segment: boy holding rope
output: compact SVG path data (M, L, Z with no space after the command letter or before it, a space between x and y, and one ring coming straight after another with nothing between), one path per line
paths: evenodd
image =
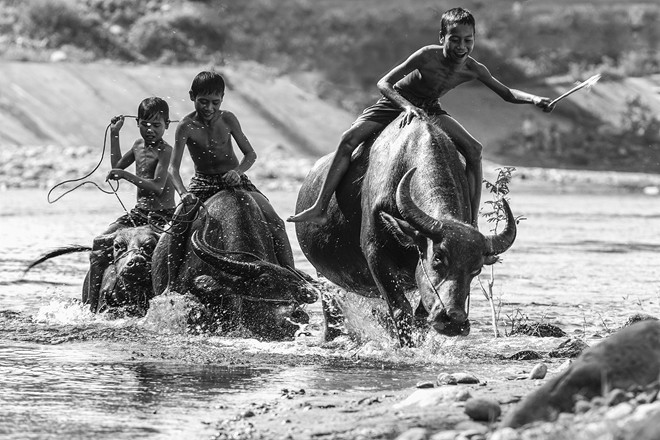
M169 169L175 187L185 205L194 204L197 200L204 202L221 190L232 188L248 191L261 209L268 224L273 239L277 259L281 266L294 267L293 255L283 221L277 214L268 200L249 179L245 173L255 162L257 155L243 131L237 118L233 113L220 109L225 94L225 82L222 76L216 72L202 71L193 80L189 95L194 104L195 111L185 116L177 126L174 148ZM187 146L194 165L195 172L188 189L184 186L179 170L183 154ZM181 263L180 257L170 255L168 266L171 280ZM239 162L234 150L232 138L244 156Z
M110 158L112 167L105 180L125 180L137 187L137 202L135 207L110 225L104 233L94 239L90 259L89 285L86 297L92 311L97 311L103 275L112 258L112 245L115 233L124 228L151 225L157 229L163 229L171 220L175 211L174 192L174 185L168 173L168 167L173 148L163 140L163 136L169 125L169 107L166 101L157 97L143 99L138 108L137 123L141 137L134 141L133 146L126 154L122 155L119 140L119 134L124 122L124 115L113 117L110 124L111 148ZM124 170L133 163L137 164L135 174Z
M293 222L310 222L322 224L327 221L326 212L330 199L350 164L352 151L364 141L377 134L403 112L402 126L411 122L413 118L427 119L431 114L440 126L456 144L460 152L466 159L466 170L472 214L472 224L477 227L482 183L481 156L482 145L440 106L439 99L458 85L477 79L507 102L518 104L532 104L549 113L554 106L549 99L507 87L493 77L486 67L471 57L475 39L475 20L470 12L462 8L453 8L442 14L439 45L430 45L417 50L401 64L395 67L378 82L378 87L383 96L377 103L367 108L348 130L343 134L322 188L313 206L287 219Z

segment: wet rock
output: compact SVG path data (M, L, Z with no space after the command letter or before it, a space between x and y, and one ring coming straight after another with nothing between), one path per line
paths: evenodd
M573 410L573 404L577 396L583 396L586 400L600 395L604 385L613 388L629 389L634 386L646 386L657 381L660 371L660 321L647 320L622 329L594 346L587 349L566 369L547 381L543 386L531 393L515 408L506 415L503 425L515 428L537 420L552 420L561 412L569 412Z
M457 423L454 427L455 430L460 431L461 435L470 438L476 435L489 433L489 427L479 422L468 420Z
M546 323L536 323L532 322L518 325L512 330L511 335L522 335L540 337L565 337L568 335L563 330L556 326Z
M517 431L514 429L509 427L505 427L498 430L491 435L490 440L520 440L521 438Z
M455 397L455 401L463 402L466 401L472 397L470 392L466 389L462 388L457 390Z
M632 395L620 389L613 389L606 397L606 404L609 406L614 406L631 399Z
M480 382L478 378L472 374L466 373L442 373L438 375L436 383L439 385L445 385L468 384L477 384Z
M585 342L580 339L568 339L560 344L557 348L549 353L549 357L554 357L561 358L559 357L577 358L583 351L589 347Z
M633 405L627 402L625 402L618 405L611 407L605 414L605 418L613 420L618 420L632 413L634 409Z
M404 400L392 406L396 409L411 406L427 407L459 401L464 398L464 393L462 393L460 389L452 386L445 386L429 389L419 389L414 392Z
M426 440L428 436L427 430L423 428L411 428L396 437L396 440Z
M583 400L578 400L575 402L574 411L578 414L585 413L590 410L591 410L592 406L592 405L589 401Z
M660 439L660 417L656 416L657 417L649 418L640 426L638 426L626 440L655 440Z
M528 378L531 379L544 379L547 373L547 366L543 363L537 363L532 369L529 374Z
M428 439L431 440L455 440L460 435L460 431L454 430L448 430L446 431L442 431L434 434Z
M501 414L501 409L499 403L493 399L485 398L474 398L467 401L465 405L465 413L474 420L479 421L494 422Z
M435 387L435 383L430 381L421 381L416 384L416 388L422 389L427 388L433 388Z
M508 357L503 358L509 360L534 360L541 359L542 355L536 351L530 350L521 350Z
M627 327L638 322L641 322L647 320L657 320L659 319L655 317L647 314L639 313L637 314L631 315L624 323L621 327Z

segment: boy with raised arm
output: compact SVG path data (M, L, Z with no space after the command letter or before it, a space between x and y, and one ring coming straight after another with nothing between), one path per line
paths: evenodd
M113 222L103 234L95 238L90 255L89 287L86 297L92 311L96 312L98 303L103 274L112 257L112 245L114 234L117 230L134 226L153 225L158 228L163 228L172 218L175 208L173 183L168 173L168 167L173 148L162 139L165 132L169 125L169 107L166 101L157 97L143 99L138 108L137 123L141 137L136 139L129 151L122 156L119 139L119 134L124 122L124 116L113 117L110 124L111 148L110 158L112 167L105 180L125 180L137 187L137 203L133 209ZM136 168L135 174L129 172L124 169L135 162Z
M277 214L268 200L254 185L244 173L255 163L257 156L234 114L220 108L224 98L225 84L223 77L216 72L202 71L193 80L189 95L194 104L195 111L185 116L177 127L170 169L174 185L184 204L194 203L196 198L203 202L223 189L234 188L249 191L262 210L272 235L277 259L281 266L294 267L293 255L283 221ZM187 190L179 173L183 153L186 146L194 163L195 173ZM168 263L171 280L173 271L178 270L179 261ZM244 157L239 161L234 150L234 140Z
M466 82L479 80L507 102L518 104L532 104L548 112L552 110L549 99L507 87L493 77L487 68L470 56L475 45L475 20L470 12L462 8L455 8L447 11L441 16L439 44L422 47L385 75L377 84L382 96L378 102L365 110L342 136L318 198L312 206L287 220L294 222L311 222L322 224L327 221L326 213L331 197L349 166L353 150L363 142L383 129L403 112L402 126L411 122L413 118L425 119L430 115L435 116L438 124L456 144L460 152L466 158L466 171L472 215L472 224L477 228L482 179L481 157L482 145L440 106L439 99L449 91Z

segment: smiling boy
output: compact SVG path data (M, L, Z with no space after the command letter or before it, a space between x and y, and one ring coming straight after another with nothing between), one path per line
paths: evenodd
M477 226L481 192L482 176L481 159L482 145L440 106L439 99L455 87L470 81L479 80L507 102L518 104L532 104L547 112L551 111L550 99L509 88L493 77L487 68L470 56L473 50L475 41L475 20L470 12L462 8L453 8L442 14L439 44L422 47L385 75L377 84L382 96L378 102L365 110L342 136L319 196L312 206L286 220L294 222L311 222L321 224L327 222L326 211L331 197L349 166L352 152L364 141L377 134L402 113L401 127L408 124L415 118L426 119L430 116L434 116L437 124L454 140L460 152L466 159L466 169L472 213L472 225Z
M261 208L273 237L277 259L282 266L294 267L293 255L283 221L276 213L269 201L255 186L244 173L255 163L257 155L243 131L237 118L232 112L220 109L225 93L225 82L222 76L215 72L205 71L199 73L193 80L189 95L194 104L195 111L185 116L179 124L176 131L174 148L169 168L175 187L185 205L194 203L198 198L202 203L221 190L232 188L248 191ZM187 146L196 171L187 190L184 184L179 171L184 150ZM233 140L243 155L240 162L234 150ZM174 262L169 268L171 274L181 262Z

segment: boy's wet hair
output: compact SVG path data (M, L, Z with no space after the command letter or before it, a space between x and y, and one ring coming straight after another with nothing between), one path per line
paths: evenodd
M196 75L192 83L190 92L193 97L203 94L219 94L224 95L225 89L225 82L223 78L219 73L210 71L203 71Z
M139 104L138 111L138 120L144 120L153 118L157 116L162 116L165 122L169 122L169 107L166 101L161 98L157 97L150 97L145 99Z
M476 32L476 26L474 17L470 11L460 7L450 9L443 13L441 19L440 38L444 37L447 33L448 28L453 25L459 24L468 25L472 27Z

